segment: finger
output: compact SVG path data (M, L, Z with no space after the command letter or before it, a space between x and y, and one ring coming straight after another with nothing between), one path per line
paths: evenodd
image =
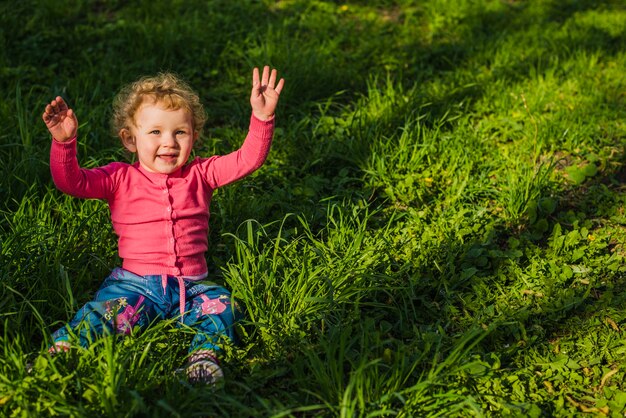
M252 83L253 87L257 86L259 83L259 71L257 67L254 67L253 70Z
M51 118L55 115L55 111L52 103L54 103L54 101L52 102L46 106L45 110L45 114L47 114L49 118Z
M276 87L275 88L276 93L280 95L281 92L284 85L284 80L285 79L281 78L278 83Z
M48 112L44 112L42 116L43 116L44 124L45 122L46 126L52 126L58 123L57 115Z
M58 98L52 101L50 105L53 114L57 114L61 112L62 110L61 108L62 98L61 101L59 96Z
M64 111L68 109L68 106L62 97L58 96L57 96L56 100L57 102L58 108L59 106L60 111Z
M275 69L273 69L270 74L268 85L269 87L274 88L276 82L277 74L277 70Z
M253 72L252 83L253 83L250 96L250 100L256 99L261 93L260 88L259 71L257 67L254 67Z
M59 113L64 111L68 109L67 105L61 96L57 96L53 101L52 99L51 105L53 112L58 114Z
M269 74L269 66L264 66L263 71L261 83L262 86L266 86L268 84Z

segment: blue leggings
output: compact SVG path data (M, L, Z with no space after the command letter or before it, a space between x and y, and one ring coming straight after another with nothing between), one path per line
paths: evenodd
M154 320L181 317L181 308L183 308L182 323L198 331L191 343L189 353L201 349L219 351L219 339L225 338L235 341L234 323L240 318L240 314L231 302L230 293L223 287L202 282L180 281L176 277L155 275L140 276L120 268L115 268L105 280L97 292L94 299L83 306L68 324L54 332L52 336L55 343L68 342L74 332L78 337L80 346L86 347L98 336L108 333L128 334L134 329L144 329ZM181 307L180 298L179 283L184 283L185 303Z

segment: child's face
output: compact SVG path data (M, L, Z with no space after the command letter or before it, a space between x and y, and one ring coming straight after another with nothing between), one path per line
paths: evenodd
M121 129L120 136L126 148L132 152L136 152L141 167L150 172L168 174L175 172L187 162L197 135L193 128L193 119L189 111L183 108L175 110L165 108L158 103L143 103L135 115L134 122L129 129Z

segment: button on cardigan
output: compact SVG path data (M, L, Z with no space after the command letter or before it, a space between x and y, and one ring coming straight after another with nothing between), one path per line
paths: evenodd
M122 267L138 275L166 275L193 277L206 275L207 269L205 254L208 248L209 207L214 190L249 175L263 164L269 152L274 129L274 118L263 122L252 116L248 134L241 148L224 156L213 156L209 158L196 158L171 174L150 173L143 169L138 162L133 164L117 162L93 169L80 168L77 158L76 137L66 142L52 141L50 156L51 173L55 184L60 191L76 197L102 199L108 202L114 230L118 237L118 252L123 261Z

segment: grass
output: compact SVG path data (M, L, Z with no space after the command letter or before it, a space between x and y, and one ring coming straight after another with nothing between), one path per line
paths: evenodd
M0 163L0 409L5 416L401 416L622 416L626 412L625 357L626 298L625 127L626 6L620 1L375 0L371 1L137 1L39 0L0 4ZM47 160L50 140L40 119L44 103L61 93L80 117L80 164L90 167L128 158L108 131L111 99L123 83L163 70L176 71L198 90L209 115L208 127L195 153L205 156L238 148L247 128L250 69L267 63L278 68L287 81L278 112L276 136L269 159L257 173L217 192L213 201L208 259L211 278L227 286L247 313L239 328L241 343L225 347L226 387L215 390L188 386L178 375L191 335L167 321L124 339L102 338L89 347L52 358L46 353L50 332L68 320L91 297L107 273L119 263L105 203L66 198L52 186Z

